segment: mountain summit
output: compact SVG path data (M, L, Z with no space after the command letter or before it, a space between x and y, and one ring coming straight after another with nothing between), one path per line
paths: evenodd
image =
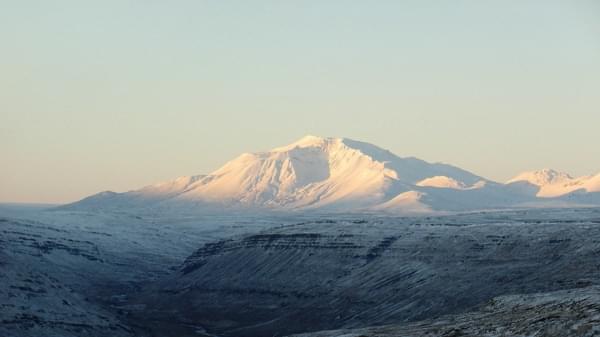
M507 184L528 184L533 185L539 188L536 194L537 197L551 198L564 196L574 192L591 193L600 192L600 174L593 176L586 176L574 178L569 174L552 169L541 169L543 170L524 172L518 175L507 182Z
M291 144L266 152L241 155L211 174L186 187L174 200L179 201L222 203L231 203L244 207L288 208L292 209L305 208L367 208L388 201L401 193L409 191L421 181L435 177L444 176L465 186L470 186L485 179L452 166L443 164L432 164L413 158L401 158L388 151L372 145L344 138L324 138L312 136L307 136Z
M139 190L122 193L103 192L67 206L74 208L118 208L147 207L206 211L229 210L296 210L418 212L437 210L459 210L504 207L528 201L529 196L521 190L506 187L517 181L524 181L539 187L570 181L570 176L553 171L543 171L521 175L506 185L496 183L454 166L441 163L431 163L412 157L400 157L375 145L346 138L326 138L308 135L290 144L264 152L242 154L210 174L185 177L145 187Z

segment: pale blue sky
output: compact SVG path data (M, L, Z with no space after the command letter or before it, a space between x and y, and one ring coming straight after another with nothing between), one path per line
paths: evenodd
M0 1L0 202L67 202L105 189L123 191L182 175L208 173L240 153L265 150L292 142L304 135L343 136L374 143L401 155L454 164L489 178L502 181L523 170L552 167L580 175L600 172L600 1L247 1L60 1Z

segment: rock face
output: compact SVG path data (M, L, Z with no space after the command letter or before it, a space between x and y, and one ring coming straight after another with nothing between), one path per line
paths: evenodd
M548 220L547 215L535 212L535 216L522 213L490 216L478 214L452 217L369 221L312 221L204 245L187 259L179 271L148 292L138 300L148 305L147 315L158 318L159 313L170 312L168 321L195 322L220 336L262 336L316 330L368 326L412 321L467 311L501 294L542 292L588 286L600 283L600 221L599 217L576 220L557 212L550 215L554 220Z

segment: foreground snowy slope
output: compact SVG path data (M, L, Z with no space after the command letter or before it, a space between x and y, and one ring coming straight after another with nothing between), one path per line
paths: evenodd
M220 212L225 210L256 211L272 210L277 211L301 210L324 211L381 211L397 213L411 213L502 208L513 207L532 202L546 202L551 199L569 196L575 191L579 192L576 198L566 198L572 203L593 204L600 201L600 176L572 179L569 175L546 171L523 174L506 184L500 184L448 164L431 163L412 157L404 158L373 145L345 138L326 138L307 136L294 143L265 152L242 154L209 175L188 176L125 193L103 192L65 207L72 209L108 209L153 208L172 209L179 212L190 211ZM593 197L580 198L582 193Z
M86 336L137 337L156 336L148 333L145 327L139 327L127 320L125 299L143 285L165 276L187 256L196 249L198 244L285 223L286 219L269 219L218 217L178 217L164 215L92 212L47 211L42 207L24 207L0 204L0 337L77 337Z
M441 318L409 323L367 328L327 331L295 335L295 337L422 337L455 336L471 337L534 336L570 337L577 336L600 336L600 288L593 286L582 288L544 293L525 295L510 295L494 298L478 311L471 312L464 314L445 316Z
M550 336L592 335L599 318L596 287L600 285L600 208L526 210L494 212L472 212L442 216L389 217L370 214L306 214L255 216L178 215L162 213L47 211L3 211L0 204L0 337L74 336L257 337L315 332L331 329L351 329L332 333L334 337L346 333L352 336L437 336L436 332L481 336L487 330L501 336L530 336L539 330ZM573 290L537 295L526 295L567 289ZM507 294L522 294L505 299L495 297ZM367 328L384 324L393 324L385 328Z
M600 285L600 225L598 209L557 210L475 213L457 216L400 218L373 217L349 219L321 218L265 230L258 233L216 241L202 246L184 262L179 270L132 300L132 304L146 308L130 314L146 321L168 324L192 322L219 336L252 337L280 335L330 329L355 328L415 321L475 310L496 296L508 294L527 294Z

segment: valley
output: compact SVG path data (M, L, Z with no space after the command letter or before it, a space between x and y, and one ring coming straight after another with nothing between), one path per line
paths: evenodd
M497 331L510 326L514 302L525 303L533 308L518 306L525 317L550 316L528 328L571 330L574 320L552 314L558 306L574 306L592 326L598 316L597 288L600 284L600 208L564 208L477 212L439 216L429 215L394 217L369 214L328 214L196 216L52 210L3 211L0 215L1 320L0 333L4 336L102 336L282 336L301 333L323 336L359 335L372 336L436 335L434 331L449 331L460 328L467 335L481 335L471 322L481 321ZM533 304L527 296L543 299Z

